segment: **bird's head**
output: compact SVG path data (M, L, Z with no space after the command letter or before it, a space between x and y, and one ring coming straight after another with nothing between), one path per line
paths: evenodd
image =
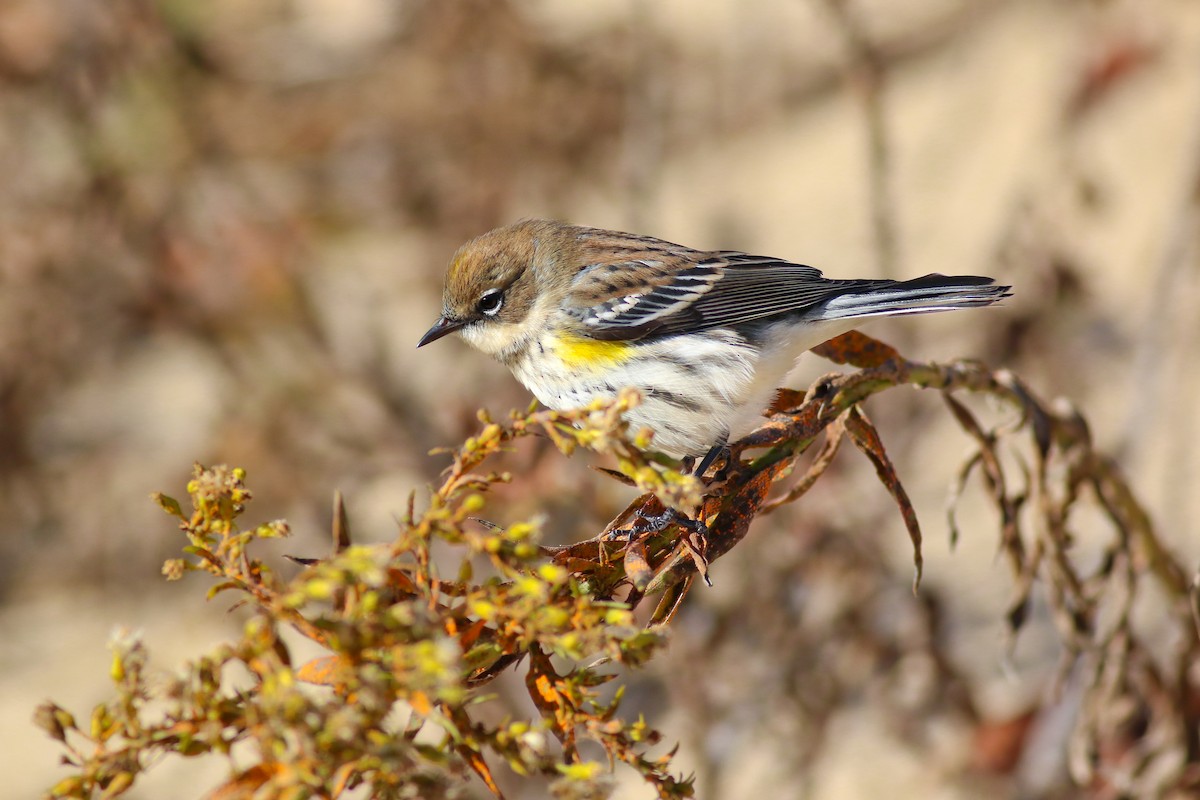
M531 331L531 315L548 301L555 281L551 270L562 250L558 240L569 238L568 227L560 223L542 220L528 220L488 232L466 243L456 252L446 273L441 316L419 341L418 348L457 331L474 347L494 357L521 345Z

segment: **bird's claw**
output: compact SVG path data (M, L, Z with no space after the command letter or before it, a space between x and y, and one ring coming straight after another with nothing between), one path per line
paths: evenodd
M629 528L631 538L639 538L646 535L652 535L661 532L674 523L690 534L706 536L708 532L708 527L703 521L690 518L674 509L668 508L659 514L649 515L644 514Z
M658 514L640 514L638 520L628 528L614 530L607 535L612 539L624 539L631 542L659 533L673 524L679 526L684 533L680 541L694 562L699 573L707 585L712 586L707 569L708 563L706 554L710 529L703 520L691 518L673 509L669 508Z

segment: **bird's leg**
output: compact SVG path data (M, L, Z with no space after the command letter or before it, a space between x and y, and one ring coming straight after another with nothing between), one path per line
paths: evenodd
M719 442L711 447L691 474L698 478L703 478L704 475L717 459L723 456L728 458L731 450L725 442Z
M707 562L704 554L707 549L708 526L704 521L692 518L672 508L665 508L659 513L648 513L644 505L636 514L636 520L627 528L619 528L609 531L604 537L611 540L636 541L659 533L676 524L683 532L682 543L692 555L705 582L711 585L707 572ZM732 450L722 441L710 448L697 465L695 456L688 456L682 459L681 472L702 479L707 471L723 456L728 461ZM722 477L719 472L715 478Z
M656 514L638 513L638 518L628 530L630 538L634 538L663 531L672 524L678 524L688 535L705 537L708 532L707 525L701 521L692 519L674 509L666 508L662 513ZM720 442L709 449L697 466L695 456L687 456L682 459L681 470L686 473L702 479L707 470L723 455L728 457L730 450L726 443Z

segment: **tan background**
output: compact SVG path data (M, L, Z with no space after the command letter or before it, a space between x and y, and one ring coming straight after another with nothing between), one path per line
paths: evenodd
M344 490L359 540L384 540L409 491L426 485L445 462L425 452L464 437L480 404L500 414L528 399L506 372L452 340L417 352L413 344L436 316L441 269L464 238L527 215L640 231L699 247L726 247L795 258L841 278L934 272L992 274L1016 290L1000 310L878 323L869 330L922 359L974 356L1014 368L1045 396L1067 396L1088 415L1098 442L1120 456L1168 542L1197 561L1200 461L1196 454L1200 286L1194 202L1200 174L1200 5L1185 0L849 2L843 21L820 0L537 1L236 0L7 0L0 5L0 690L0 795L30 798L58 776L55 747L27 724L35 703L49 696L80 712L106 695L106 638L115 624L141 629L164 670L237 629L221 603L200 609L201 580L163 586L157 568L182 543L147 494L180 494L193 460L243 465L257 494L253 519L287 516L297 534L280 551L309 554L323 547L331 490ZM883 553L882 591L907 602L908 540L865 462L843 453L844 468L795 515L760 522L746 548L714 566L715 590L693 594L668 662L637 682L629 699L683 744L679 765L699 771L702 797L994 797L1051 795L1061 763L990 775L973 769L970 727L952 715L935 718L917 738L878 715L868 681L820 725L771 701L786 666L761 643L717 654L688 650L717 619L759 624L752 585L821 525ZM995 557L994 520L969 497L964 541L950 554L942 514L947 485L968 444L947 425L936 398L915 395L870 404L917 505L929 537L926 592L944 608L946 641L984 715L1005 720L1045 693L1055 639L1037 620L1009 659L1000 622L1010 583ZM594 530L626 495L574 460L529 447L511 458L522 478L489 509L502 522L547 509L555 540ZM132 797L197 798L217 764L164 763ZM856 29L882 63L881 123L871 146L869 77L848 43ZM891 261L878 244L875 212L895 235ZM794 383L801 387L827 366L807 363ZM687 659L705 667L689 677L671 672ZM779 586L802 586L799 576L771 573ZM815 676L852 663L817 661Z

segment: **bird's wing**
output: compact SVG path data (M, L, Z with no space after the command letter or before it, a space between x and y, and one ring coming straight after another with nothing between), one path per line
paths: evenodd
M591 265L577 276L564 308L584 325L591 337L613 340L635 339L656 334L675 334L737 324L809 308L833 296L867 288L887 281L844 281L827 279L815 268L772 258L733 252L700 253L682 250L673 254L657 253L656 258Z

